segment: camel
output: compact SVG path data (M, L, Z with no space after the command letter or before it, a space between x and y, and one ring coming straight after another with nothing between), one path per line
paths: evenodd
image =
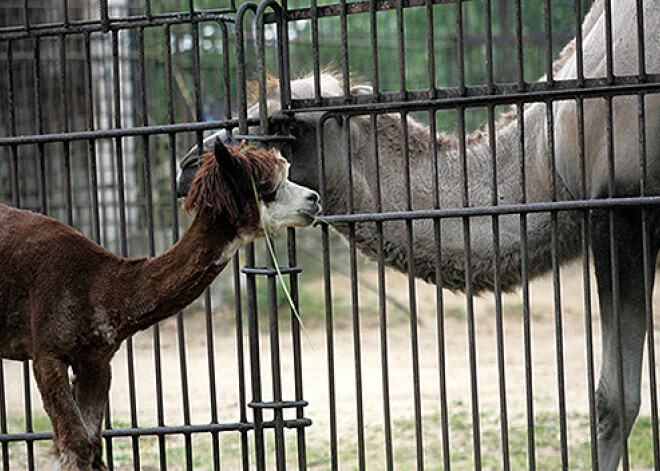
M529 103L501 116L490 137L488 130L475 132L462 139L433 131L407 114L378 114L375 119L376 137L370 115L327 120L320 112L297 110L290 132L297 138L291 149L291 180L321 191L326 214L365 213L437 208L459 208L465 206L484 206L660 194L660 94L647 94L643 99L645 110L645 163L641 166L637 96L618 96L611 99L613 156L608 155L607 102L604 98L583 99L584 156L581 160L577 99L552 102L553 129L549 131L546 103ZM649 267L660 249L660 212L655 208L628 207L590 212L591 245L597 279L602 329L602 364L596 396L599 470L615 470L622 456L623 445L639 412L643 350L647 331L646 304L652 294L654 272ZM437 238L432 220L413 221L413 257L408 257L406 224L402 221L384 222L381 241L386 264L452 290L465 290L468 283L474 295L497 287L510 291L521 285L523 256L529 278L552 270L554 250L560 263L569 262L582 254L581 212L532 213L526 216L526 247L522 250L521 215L498 216L498 233L494 233L492 216L471 217L466 237L462 218L444 218ZM641 71L638 61L637 8L629 1L611 0L612 70L614 76L635 76ZM607 18L604 0L596 0L582 23L583 78L607 78L606 42ZM645 73L660 74L660 1L643 0ZM578 44L574 38L563 50L553 67L554 80L578 79ZM372 258L378 256L381 238L374 223L354 223L354 238L361 251ZM183 158L177 182L184 194L197 166L195 147ZM314 99L314 79L310 76L290 82L292 99ZM343 97L342 81L329 72L320 76L323 97ZM268 84L268 115L280 112L279 87L274 83ZM371 86L359 85L351 88L351 95L373 94ZM259 104L249 107L248 117L259 118ZM410 198L406 188L406 157L409 161ZM494 258L494 235L499 237L499 258ZM440 244L440 272L435 271L438 240ZM465 159L467 185L463 195L463 154ZM524 124L524 141L520 144L520 119ZM643 218L650 243L644 244ZM494 143L496 163L494 174L491 139ZM346 191L351 174L352 200ZM336 229L346 235L347 226L337 225ZM466 262L466 240L469 244L469 266ZM377 146L378 168L374 158L374 141ZM321 164L324 176L322 188L319 179ZM225 133L221 130L204 144ZM622 363L623 378L616 372ZM404 136L409 148L405 156ZM438 193L433 183L437 175ZM496 174L497 192L492 181ZM520 175L523 160L525 176ZM317 143L317 133L324 138Z
M288 164L276 150L259 150L243 145L226 147L218 141L212 153L201 156L203 163L192 184L183 208L195 214L195 219L187 232L170 250L153 259L122 258L110 253L67 225L43 215L0 205L0 357L17 360L33 359L33 369L45 409L53 425L56 469L67 471L106 470L101 453L101 426L111 380L110 361L124 340L135 333L179 312L198 297L222 271L242 244L286 226L303 226L311 223L320 210L318 193L287 180ZM76 378L69 381L69 366Z

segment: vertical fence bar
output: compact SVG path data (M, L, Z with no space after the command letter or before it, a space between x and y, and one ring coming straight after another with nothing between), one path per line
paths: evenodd
M449 428L448 400L447 395L446 342L445 319L442 268L442 234L441 219L435 217L433 221L434 235L434 240L436 248L435 255L435 272L436 324L437 347L438 363L439 401L441 420L443 466L446 471L451 471L451 458ZM431 131L429 136L432 159L432 176L434 193L433 197L435 209L441 208L440 186L439 179L438 144L435 133L437 125L436 120L436 114L435 110L429 110L429 124ZM435 90L435 83L432 88Z
M249 339L251 368L252 402L262 402L260 354L259 326L256 283L256 278L254 274L247 273L247 287ZM266 97L266 79L263 19L264 1L255 10L257 29L258 58L257 62L259 86L260 130L261 134L268 134L268 113ZM261 408L254 406L253 411L255 430L255 453L257 471L265 471L266 467L263 421L263 413ZM254 244L250 244L246 251L246 267L254 267L256 262ZM241 103L240 106L244 107L248 106Z
M7 80L8 100L10 135L16 135L16 118L15 107L14 82L13 41L7 41ZM8 434L7 413L5 389L6 385L4 371L4 359L0 359L0 433L4 434ZM18 150L17 146L11 146L10 156L11 160L10 166L11 170L12 203L17 207L19 206L18 161ZM2 441L3 471L10 471L9 443ZM25 10L26 20L27 22L27 10Z
M88 139L88 154L90 187L90 201L92 208L92 237L97 243L101 243L99 207L96 144L95 139ZM92 59L90 45L90 33L86 32L83 37L84 41L85 72L86 80L86 129L91 132L94 128L94 99L93 86Z
M4 435L8 433L7 420L7 411L5 389L6 386L4 370L4 359L0 359L0 433ZM2 450L2 466L3 471L10 471L9 450L9 442L3 441L1 446Z
M147 227L148 253L149 257L155 257L155 245L151 164L150 142L149 135L143 135L142 140L142 158L144 181L145 204ZM148 113L147 86L145 54L145 41L144 37L145 27L140 27L137 32L138 54L138 97L139 105L138 118L141 126L147 126L149 122ZM152 329L156 388L158 392L162 391L162 365L160 335L160 328L157 323ZM134 438L133 447L134 468L137 463L136 470L141 468L141 460L139 442ZM158 415L163 414L162 395L157 401ZM135 383L131 386L135 389Z
M591 307L591 294L589 244L591 237L589 211L583 211L581 215L582 269L584 298L586 359L587 363L587 385L588 389L590 434L592 469L598 471L599 467L598 450L598 429L596 403L594 362L593 341L593 321ZM576 108L578 143L578 156L580 168L580 198L587 198L587 192L584 113L584 101L581 97L576 102ZM584 86L584 70L583 35L581 18L583 7L582 0L576 0L574 9L575 23L576 78L579 86Z
M314 97L316 105L321 103L321 73L320 58L319 43L320 45L319 36L319 29L318 6L317 7L318 0L312 0L310 7L312 43L313 68L314 86Z
M151 258L155 255L155 246L154 235L152 181L151 174L151 160L149 136L145 135L141 138L142 148L142 168L144 179L144 190L147 227L148 253ZM137 100L139 104L138 111L138 117L140 124L144 126L148 125L148 118L146 76L144 26L137 29L138 57L138 96ZM157 383L162 381L162 370L160 354L160 330L157 324L152 327L154 347L156 378ZM141 468L141 460L139 442L135 437L132 442L133 450L134 467L136 471ZM133 377L129 388L136 389ZM137 411L135 419L137 421Z
M329 229L327 225L323 225L322 230L323 266L325 305L326 350L328 370L328 399L330 439L329 441L330 453L330 463L332 471L338 471L339 467L338 456L339 456L338 447L337 418L335 377L334 329L331 276Z
M70 145L67 141L62 141L63 151L63 158L64 176L63 186L65 205L66 222L72 226L74 222L74 206L72 193L73 189L72 183ZM65 34L59 35L59 53L60 69L59 84L62 91L67 90L67 59L65 45ZM66 133L69 132L69 117L70 115L67 94L63 92L60 97L60 104L64 118L62 121L62 132ZM39 47L38 40L35 44L35 62L39 62Z
M648 358L651 418L653 435L654 469L660 469L660 437L658 421L658 397L656 365L655 330L654 312L653 308L654 262L652 255L649 214L648 208L642 207L642 239L644 259L645 302ZM639 155L642 174L640 185L640 196L645 196L647 192L646 188L648 183L647 139L645 95L641 94L638 97ZM642 0L636 0L639 81L647 81L646 58L646 41L644 23L644 5Z
M582 21L581 22L582 6L582 0L576 0L574 13L575 15L575 28L576 32L575 37L576 71L578 84L580 87L584 86L584 62Z
M363 399L362 356L361 328L359 302L356 233L355 223L350 223L348 228L351 287L351 296L353 339L353 348L355 383L358 454L358 468L362 471L366 469L366 456L364 410ZM351 140L350 125L350 118L342 115L341 125L342 152L346 159L346 169L348 177L346 187L348 198L348 213L351 214L355 212L354 195Z
M587 373L589 406L592 470L598 471L599 467L598 452L598 428L596 402L593 339L593 323L591 305L590 263L589 248L589 242L591 238L589 210L581 213L582 266L584 300ZM576 102L578 145L578 157L580 164L580 186L581 198L586 198L587 190L584 112L584 100L579 98ZM583 75L578 66L578 76ZM576 44L577 48L581 41ZM581 51L581 47L576 50Z
M544 23L546 47L546 81L549 86L554 85L553 50L552 39L552 11L551 0L544 0Z
M527 447L527 463L529 471L534 471L536 467L536 458L535 427L533 371L531 319L528 263L529 259L527 223L528 219L526 214L520 214L521 260L521 277L523 308L523 340L525 379L525 400ZM519 117L517 121L518 141L518 150L520 157L519 164L521 188L521 203L525 204L527 200L527 186L525 156L525 130L524 105L520 101L516 106L516 111ZM519 76L519 82L524 83L523 78Z
M652 243L650 237L650 225L648 208L642 207L642 238L644 258L645 302L648 356L649 374L649 386L650 392L652 428L653 434L654 463L655 469L660 469L660 440L658 426L658 409L657 386L654 312L653 307L654 261L652 254ZM639 146L640 152L640 165L642 169L642 176L640 184L640 195L644 196L646 192L646 187L648 180L646 125L645 120L645 95L638 95Z
M405 99L406 93L406 71L405 48L405 32L404 9L403 2L397 2L397 45L398 67L398 72L399 92L401 95L401 99Z
M119 227L119 240L120 256L128 256L127 237L126 208L125 199L124 165L123 146L122 139L118 136L114 141L115 147L115 173L116 177ZM111 30L112 54L112 90L113 100L112 109L114 117L114 126L119 129L122 125L122 121L120 62L119 34L117 30ZM106 435L105 439L106 449L106 461L110 470L114 470L113 449L113 444L111 435ZM110 401L108 401L105 414L105 429L112 429L112 422ZM132 349L132 340L128 339L126 345L128 354L129 342Z
M290 109L291 105L290 82L291 77L290 72L289 40L288 33L288 5L287 0L280 0L281 4L280 13L280 18L277 24L278 28L277 54L280 68L280 93L281 110L285 110ZM284 123L284 131L288 134L288 123ZM287 147L286 143L283 147Z
M276 18L277 36L277 56L280 79L279 83L280 103L282 111L290 106L290 98L289 89L286 20L285 14L286 2L283 2L282 7L274 1L266 0L259 5L256 13L257 41L259 60L257 61L259 81L260 125L262 134L269 134L269 129L267 101L267 85L264 28L264 13L267 8L271 8L274 12ZM276 281L275 274L271 272L267 277L270 329L270 346L273 399L275 403L282 402L279 331L276 292ZM282 408L275 407L274 412L276 465L278 471L285 471L286 463L283 412ZM267 259L267 267L274 269L274 260L269 252ZM289 233L289 242L295 246L295 239Z
M200 51L199 26L196 20L196 14L194 0L188 0L188 12L190 16L190 25L192 38L193 74L194 93L195 103L195 121L203 121L202 104L201 76L200 71ZM185 325L183 312L177 313L177 334L179 349L179 360L181 379L182 407L183 411L184 424L191 425L190 404L188 377L188 371L186 355L185 330ZM192 437L190 433L184 433L186 470L193 470L193 448ZM205 293L205 312L211 313L210 296ZM197 143L198 149L203 149L203 145L201 132L197 132ZM149 0L147 0L147 6L149 6ZM210 334L207 329L207 336Z
M327 225L322 225L323 276L324 286L325 308L326 350L328 370L328 396L330 445L330 463L332 471L339 471L338 452L337 417L335 375L334 327L332 295L329 229ZM316 129L317 152L319 157L318 166L319 189L322 200L327 195L326 186L326 173L323 134L325 123L331 115L325 114L319 119Z
M172 30L167 24L163 30L165 53L165 85L167 93L167 117L169 123L175 123L174 112L172 81ZM172 205L170 209L172 214L172 243L176 243L179 239L179 226L178 207L176 199L177 192L176 185L176 134L170 132L168 139L170 150L170 163L172 198ZM165 427L165 413L163 405L163 392L160 335L154 329L154 353L156 373L156 406L158 425ZM158 454L161 470L167 470L167 445L164 435L158 435ZM213 404L214 397L211 397L211 404ZM216 452L214 447L214 457Z
M41 71L40 42L38 37L33 41L34 53L33 73L34 87L34 106L36 118L36 130L38 134L43 134L44 130L43 123L43 115L41 103L42 103ZM46 185L46 163L44 153L44 144L37 144L37 150L39 166L39 198L40 212L44 214L48 213L48 203Z
M173 86L172 82L173 78L172 59L172 34L170 25L165 25L163 31L165 55L165 76L167 100L167 107L168 123L175 123L173 97ZM170 162L172 201L171 201L172 229L171 237L172 243L176 243L179 238L179 229L176 178L176 134L170 133L168 137L170 152ZM160 372L161 361L160 354L160 335L154 335L154 347L155 363L157 366L156 380L157 412L157 422L159 426L165 426L165 422L163 402L163 393L162 376ZM159 463L161 470L167 470L167 461L166 456L167 452L166 439L164 435L158 435Z
M291 308L290 317L291 321L294 370L295 401L303 401L304 397L303 390L302 349L301 340L301 327L300 322ZM307 469L306 458L306 439L305 428L296 428L298 459L298 471L304 471ZM295 242L295 229L289 228L287 248L289 266L293 267L297 267L297 254ZM290 278L291 295L294 305L298 310L299 302L299 297L298 274L292 271ZM304 411L303 407L296 407L296 418L300 419L304 418Z
M417 306L416 285L413 268L414 264L414 243L413 224L412 220L405 221L406 233L408 293L411 348L411 355L413 383L413 399L415 422L416 454L417 469L421 471L424 469L423 432L421 402L421 384L419 360L419 343L417 327ZM402 126L402 149L405 165L404 175L406 196L406 210L412 210L411 173L408 128L407 123L408 117L407 113L401 113L400 117ZM405 93L405 83L401 83L401 93ZM399 50L400 56L403 56L401 48ZM398 47L402 47L400 42Z
M301 331L301 326L299 318L299 275L297 270L292 270L289 274L289 281L291 300L293 304L290 309L291 334L293 355L294 387L295 401L303 403L303 385ZM291 95L290 84L291 80L288 26L288 1L282 0L281 18L279 23L278 44L278 59L280 63L280 105L282 111L291 109ZM297 427L296 432L296 438L298 465L298 470L303 471L307 470L306 441L306 435L304 427ZM287 228L287 255L289 267L297 267L297 247L296 232L294 228ZM281 455L284 459L286 450L283 431L276 427L276 433L281 433L282 437L281 444L282 449ZM297 406L295 411L297 420L304 418L304 406ZM315 76L315 95L320 98L320 77ZM291 156L291 146L285 142L281 148L287 157ZM282 126L282 134L289 135L291 130L289 122L285 122ZM275 409L276 420L283 420L282 409ZM281 400L281 384L276 390ZM315 67L321 66L317 61ZM274 401L278 400L276 395ZM286 464L284 460L284 469Z
M607 83L612 84L614 80L614 63L613 50L612 21L611 0L603 0L604 7L605 39L605 43L606 73Z
M491 0L485 0L484 7L484 17L486 32L485 42L486 44L486 72L488 93L492 95L494 88L493 56L493 43L492 20L492 9Z
M348 99L350 92L349 55L348 38L347 15L347 0L340 0L340 5L341 9L340 14L341 38L341 58L342 80L343 93L345 98Z
M110 28L110 22L108 6L108 0L100 0L99 6L100 16L103 27L103 32L107 33Z
M213 315L211 289L206 289L204 301L205 310L207 341L207 357L209 380L209 391L211 410L211 423L218 424L218 418L217 391L216 376L213 321ZM223 91L225 102L225 119L231 119L231 99L230 80L228 30L226 23L220 20L218 23L221 29L222 36L223 58ZM218 433L212 433L213 461L214 471L219 471L221 466L220 459L220 441ZM240 300L240 284L238 291L235 291L235 296ZM242 369L242 357L240 363ZM172 182L176 183L175 178Z
M470 242L470 222L469 217L463 217L462 223L463 229L464 264L465 272L467 325L470 375L472 423L472 434L474 465L475 470L480 470L482 465L480 419L477 368L476 342L474 302L472 284L472 268ZM459 107L459 118L460 152L462 180L462 207L469 207L467 157L465 133L465 107Z
M437 93L436 74L435 48L434 5L432 0L426 0L427 28L427 39L428 61L428 74L429 96L431 99L435 98ZM436 131L435 127L430 127L432 136L434 136Z
M467 321L469 359L472 421L472 437L474 464L474 469L478 471L482 467L478 385L477 368L472 280L472 269L470 243L470 221L468 217L462 217L465 278L465 290ZM459 156L461 171L461 202L463 207L469 207L467 154L466 141L465 107L459 105L458 109ZM463 2L456 2L457 54L459 77L459 94L462 95L466 93L464 46L465 39L464 34Z
M557 253L558 235L558 214L553 210L550 214L551 220L551 250L554 303L555 339L559 420L561 455L563 469L569 469L568 444L566 410L565 385L564 360L563 321L561 298L560 267ZM550 175L551 201L557 201L557 175L555 155L553 102L549 101L545 103L548 147L548 167Z
M15 93L14 84L14 71L13 48L13 42L8 40L7 47L7 62L8 96L8 102L10 126L10 135L16 135ZM12 204L18 208L20 201L19 174L18 157L18 146L12 144L10 154L11 185L12 191Z
M150 257L155 257L155 242L153 208L151 161L150 145L149 136L142 136L142 151L146 218L147 224L148 253ZM146 76L147 70L145 59L145 41L144 36L145 28L139 28L137 37L138 47L138 80L139 120L142 126L147 126L149 122L147 91L147 80ZM156 323L152 328L152 333L156 392L157 400L157 412L158 420L164 422L163 382L160 327ZM133 446L134 464L141 461L139 444L134 441ZM159 450L161 463L165 462L162 456L162 450L164 446L163 439L159 439ZM147 15L149 4L147 1Z
M519 91L524 91L525 87L524 70L524 60L523 37L522 14L522 9L521 0L515 0L515 29L516 55L517 60L516 64L517 68L517 87ZM518 113L519 121L523 120L523 113ZM522 138L518 139L522 141Z
M40 134L44 133L43 122L43 116L41 103L42 93L41 79L40 44L38 38L34 38L33 47L34 47L33 64L34 96L33 94L36 122L36 131ZM22 362L25 427L26 432L33 432L33 426L31 392L30 376L31 372L31 362L26 360ZM48 214L48 205L46 185L46 178L44 148L44 144L37 144L37 155L39 170L39 205L41 213ZM26 441L27 462L28 470L31 471L35 470L34 455L34 443L30 441ZM10 111L15 120L16 112L15 108ZM12 101L12 107L16 104Z
M615 337L616 365L618 394L617 395L618 404L619 436L622 453L621 458L623 470L628 471L630 467L628 450L626 424L627 416L625 394L625 389L621 321L620 317L621 309L619 289L621 285L619 277L619 250L616 229L616 216L615 209L608 209L609 231L609 246L611 284L612 294L611 305ZM616 191L613 108L613 97L605 97L606 115L608 178L607 193L610 198L616 196ZM607 13L609 0L607 0L605 9ZM611 32L607 39L611 41ZM611 67L608 71L608 76L610 75Z
M458 87L459 95L462 96L466 93L465 70L465 37L464 30L463 7L463 1L459 1L455 3L456 29L457 66L458 72Z
M406 232L408 292L411 348L411 361L413 377L413 402L415 421L416 459L416 468L420 471L424 470L423 431L421 401L421 383L419 361L419 351L417 325L417 304L416 285L413 268L414 264L414 242L413 223L410 219L405 224ZM397 42L399 91L403 100L406 96L405 26L404 17L404 11L402 2L397 2ZM408 115L405 111L400 114L401 126L402 152L405 165L404 177L406 197L405 206L407 210L412 210L413 204L412 199L410 155L408 129Z
M267 276L268 290L269 324L272 385L273 402L281 404L282 398L279 327L279 320L277 300L277 295L276 274L272 272ZM283 425L283 410L279 408L274 409L275 433L276 467L278 471L285 471L286 467L285 458L285 449ZM270 251L267 256L267 267L274 271L275 268L275 262Z
M289 273L289 283L293 305L290 311L294 372L294 391L296 401L303 401L303 390L302 359L300 322L296 313L296 309L299 313L299 298L298 273L295 269ZM291 81L288 27L288 5L287 0L282 0L280 31L278 35L278 58L280 62L280 76L281 110L289 110L291 106L291 94L290 85ZM299 471L306 471L306 449L305 430L302 426L296 429L298 467ZM287 228L287 255L289 267L297 267L297 247L296 232L294 228ZM304 409L299 405L296 409L296 418L300 419L304 418ZM286 121L282 127L282 134L290 135L290 124ZM287 143L283 143L283 150L287 156L291 156L291 146ZM282 409L275 409L276 419L283 420ZM282 456L286 449L282 431ZM281 385L278 392L281 401ZM276 432L280 431L276 427Z
M254 273L246 273L246 297L247 319L250 359L250 372L252 395L252 401L261 401L258 323L258 316L256 298L256 279ZM235 20L236 28L237 89L239 128L239 133L244 134L248 132L247 119L247 96L245 70L246 61L244 46L244 17L249 10L256 14L258 6L253 2L245 2L238 9ZM239 376L240 380L239 396L242 400L240 412L241 420L247 422L245 379L243 370L242 317L239 298L236 304L237 342L239 350ZM254 440L255 462L256 469L260 471L265 470L264 442L262 409L253 408L254 424ZM241 438L242 462L244 471L249 469L249 453L247 432L243 432ZM254 245L250 244L245 250L245 266L250 267L255 265ZM239 258L237 254L234 260L235 292L239 292L240 287L239 268Z
M494 271L494 296L495 304L497 356L499 379L500 425L500 435L502 451L502 466L505 471L510 469L507 402L506 389L506 376L504 342L504 328L502 306L502 292L500 277L501 268L500 257L500 241L499 216L492 217ZM491 204L497 207L499 200L497 175L497 158L495 117L495 109L491 104L488 108L488 132L489 146L491 155L492 187ZM486 49L486 61L487 83L488 92L492 93L494 89L493 54L492 9L491 0L486 0L485 5Z
M508 419L506 384L505 349L502 298L502 289L500 277L501 265L499 217L495 215L492 219L494 268L494 291L496 327L497 358L499 378L500 426L500 435L502 451L502 466L504 470L510 470ZM495 133L494 108L491 104L488 108L488 133L492 170L492 189L491 204L497 207L499 200L497 173L497 154Z
M445 471L451 471L451 459L449 429L449 421L446 376L446 352L443 285L442 268L442 234L441 219L435 218L433 222L433 236L436 249L434 259L435 281L437 354L438 358L438 376L440 419L443 463ZM427 22L428 76L429 92L429 98L434 99L437 95L435 49L434 3L430 0L426 0ZM428 113L429 119L429 139L432 163L431 167L433 187L433 199L434 209L441 208L438 159L437 124L436 111L431 109Z
M377 258L378 284L379 325L381 369L381 384L383 400L383 410L386 466L389 471L394 470L393 440L390 398L388 325L386 297L386 281L384 255L383 222L376 222L376 228L378 251ZM376 212L382 212L382 193L380 171L380 163L378 143L378 115L370 114L370 124L372 132L372 155L374 166L374 186L376 194Z
M239 388L238 387L239 410L239 417L240 423L248 423L246 401L245 372L244 339L243 320L240 273L240 255L237 253L234 257L232 266L233 273L235 300L234 305L236 332L237 352L237 365ZM248 434L246 430L241 430L241 447L242 471L249 471L249 459Z
M378 66L378 38L377 17L376 0L370 0L369 3L370 10L369 11L370 43L371 49L371 78L373 93L377 97L380 93L380 83Z
M261 387L261 377L259 339L259 326L257 305L256 298L256 278L254 274L250 273L246 273L247 303L250 358L251 365L250 370L251 375L252 401L257 402L261 402L262 398ZM265 460L265 449L263 425L263 416L261 408L253 408L254 420L255 446L255 452L256 470L263 471L266 469ZM254 244L250 244L246 249L246 260L245 267L255 267L255 255Z
M592 469L598 471L600 466L598 455L598 429L593 342L593 321L591 307L591 298L589 242L591 238L591 228L589 211L584 211L581 215L582 267L584 298L585 330L587 372L587 381L589 405L589 415ZM578 157L580 165L580 198L587 198L587 186L585 140L584 109L584 100L580 97L576 102L578 145ZM583 35L581 18L582 12L582 0L575 0L575 27L576 31L575 40L577 81L580 87L584 86L584 68Z

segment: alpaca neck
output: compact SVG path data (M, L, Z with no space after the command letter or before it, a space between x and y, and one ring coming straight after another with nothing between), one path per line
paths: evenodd
M211 217L198 215L189 229L179 241L169 250L156 258L127 262L131 265L127 278L135 295L127 304L131 315L122 318L121 337L125 338L179 312L199 297L225 267L238 248L243 240L235 227L222 218Z
M535 105L525 110L525 168L526 188L524 192L520 169L520 154L516 119L498 130L496 135L497 205L570 198L559 178L553 193L549 176L544 125L545 107ZM466 285L466 256L463 219L441 219L439 242L431 219L413 223L413 260L410 269L416 276L431 282L440 282L449 289L464 290ZM549 214L527 215L527 256L529 275L534 276L545 272L552 268L552 227L556 223L558 238L555 244L561 261L579 254L579 219L561 212L553 222ZM408 204L405 188L405 160L398 142L392 139L392 135L401 132L401 121L398 116L388 115L378 123L381 195L383 211L407 210ZM435 196L433 176L436 163L432 157L429 128L411 120L408 124L412 210L435 207ZM495 248L492 216L483 216L469 219L470 277L474 292L493 289L495 283ZM493 162L488 138L484 136L468 139L466 154L469 207L494 205ZM440 208L459 208L464 205L463 184L464 172L457 139L445 136L437 136L438 154L437 160ZM511 289L521 283L521 218L517 215L498 216L500 282L503 289ZM354 155L362 155L363 159L354 159L354 168L355 212L370 212L377 209L372 151L367 144L372 139L368 135L355 145ZM383 227L383 252L387 263L404 271L409 271L408 240L409 234L404 222L386 222ZM357 224L356 240L364 252L376 258L380 249L375 224ZM340 200L344 185L339 184L334 199ZM439 266L436 262L438 242L441 246ZM442 276L435 277L438 265Z

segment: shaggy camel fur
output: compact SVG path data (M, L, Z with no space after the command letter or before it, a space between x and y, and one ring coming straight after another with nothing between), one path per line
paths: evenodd
M318 193L287 180L288 163L276 152L242 147L226 147L217 142L214 153L202 157L203 165L193 181L184 208L197 214L190 228L176 245L160 256L152 259L128 259L113 255L63 223L45 216L0 205L0 357L19 360L33 359L35 377L54 430L54 451L58 456L58 469L69 471L106 470L101 453L101 426L111 378L110 360L126 338L178 312L197 298L225 267L240 245L263 235L262 219L270 232L285 226L301 226L311 223L320 210ZM72 385L69 380L69 366L76 377ZM256 182L259 200L257 204L252 182Z
M584 176L581 168L576 100L553 102L553 131L549 131L546 103L527 103L521 115L509 112L496 124L493 149L487 132L476 132L466 137L467 203L471 206L593 198L660 195L660 94L644 95L646 154L646 173L642 173L637 96L616 96L611 101L613 121L611 135L607 127L608 104L604 98L584 99ZM434 208L437 197L442 208L464 206L461 142L457 137L434 133L411 117L384 113L376 118L377 137L369 116L354 116L344 121L332 119L323 122L323 143L316 142L322 114L300 111L291 129L297 140L292 149L292 180L318 189L321 161L325 172L324 205L328 214ZM531 214L526 217L526 248L523 252L520 215L499 216L499 230L495 235L491 216L469 218L469 273L466 269L463 220L443 218L438 238L432 221L414 221L412 261L408 255L407 230L404 222L386 222L382 228L382 248L388 265L453 290L465 290L467 272L474 293L494 289L497 269L499 286L509 291L522 283L522 254L526 252L528 273L532 277L551 271L553 245L561 263L575 259L581 252L581 215L575 211L554 214ZM642 359L646 330L646 284L652 287L654 274L645 280L641 208L619 208L612 212L591 211L591 245L594 256L602 321L603 361L597 396L598 420L598 457L601 470L616 470L622 454L622 440L628 436L639 410ZM611 0L613 73L618 76L639 74L637 16L643 13L646 73L660 74L660 1L644 0L641 13L633 1ZM597 0L583 22L583 72L586 79L607 77L605 1ZM553 68L555 81L578 78L575 39L566 46ZM380 252L380 235L375 224L355 223L355 238L362 252L374 257ZM649 207L646 217L650 237L649 262L655 260L660 244L659 210ZM313 77L292 81L290 90L294 99L314 98ZM330 97L344 95L340 81L330 73L321 75L322 95ZM183 187L195 166L194 152L186 156L178 180ZM270 115L279 112L279 86L269 87L268 106ZM411 195L407 195L404 137L408 143ZM552 173L549 136L553 136L556 176ZM352 87L351 94L372 94L369 86ZM499 260L494 255L494 235L499 236ZM349 173L352 177L352 202L346 190ZM523 160L519 120L524 118ZM258 104L249 109L249 117L259 117ZM440 243L440 271L436 273L436 252ZM344 137L349 141L350 165L344 147ZM613 159L608 154L608 139L613 140ZM611 262L613 252L626 263ZM623 362L623 379L617 372L618 363ZM378 168L374 159L374 141L377 146ZM434 192L434 179L437 174L439 193ZM614 238L615 250L610 250L610 233ZM523 161L526 180L520 174ZM496 174L497 192L492 183Z

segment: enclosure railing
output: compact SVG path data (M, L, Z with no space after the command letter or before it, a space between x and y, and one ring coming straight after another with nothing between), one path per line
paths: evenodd
M603 0L606 60L604 77L585 76L582 21L592 2L523 2L519 0L374 0L320 4L316 0L244 2L190 0L184 9L175 2L148 0L138 8L129 1L25 0L0 7L0 201L57 217L121 256L153 256L177 241L187 222L179 217L175 185L179 159L194 145L202 152L204 133L221 130L235 138L276 146L290 159L297 151L296 120L313 118L318 186L324 202L340 198L346 206L323 217L313 236L290 229L278 252L296 309L279 305L276 260L261 247L248 246L196 307L176 316L175 325L153 326L149 336L127 341L112 366L127 380L112 392L103 432L109 469L306 469L320 464L330 469L412 469L466 467L507 469L604 468L599 462L595 332L592 308L593 218L600 211L605 215L617 340L617 379L624 377L618 289L621 283L616 211L638 211L643 264L648 394L652 442L639 460L660 470L653 302L656 204L647 152L648 102L660 92L660 75L646 71L643 1L630 3L636 13L637 75L615 75L611 2ZM530 281L537 269L530 264L529 229L535 216L548 214L552 310L554 357L557 435L552 437L558 461L543 461L537 400ZM46 452L38 447L52 438L41 412L28 361L19 366L0 360L0 453L3 469L43 469ZM587 411L585 427L575 426L568 404L563 302L561 219L573 217L581 270ZM478 219L488 220L495 322L496 440L487 438L480 373L474 256L470 248ZM467 415L457 417L452 401L447 329L451 281L443 277L443 226L457 222L464 252L453 261L461 267L467 349ZM507 350L501 227L515 216L518 241L524 426L514 426L508 396L512 383ZM624 193L616 188L614 121L617 98L633 97L637 118L638 184ZM585 108L592 99L606 102L606 188L599 194L590 191L586 166ZM579 176L567 199L559 194L567 185L557 167L554 106L567 101L574 103ZM407 334L395 338L409 346L409 414L402 419L393 391L393 337L392 311L405 305ZM522 117L529 106L543 104L543 126L530 131L545 134L548 182L528 181L527 143L531 135L524 119L497 119L500 110ZM497 136L501 125L516 126L513 147L519 154L516 197L502 199ZM379 140L383 118L400 122L400 182L385 189ZM479 141L489 154L489 195L475 203L468 178L473 141ZM319 364L305 364L309 354L296 312L312 317L314 309L322 311L324 358ZM413 263L420 252L420 231L433 242L426 280L434 284L432 299L421 300ZM363 293L367 271L375 277L377 341L365 345ZM425 202L413 196L413 146L422 146L430 155ZM349 345L338 344L341 265L346 265ZM460 189L442 187L442 145L450 146L458 163ZM555 60L563 45L574 36L575 79L557 78ZM328 148L339 150L347 179L340 191L328 181ZM385 268L394 263L390 244L400 244L404 305ZM357 155L352 128L358 120L368 131L368 165ZM308 371L323 369L321 405L309 400ZM291 88L299 70L310 72L311 93L298 97ZM572 427L588 436L586 465L571 441ZM432 305L435 343L431 352L423 326L427 304ZM312 302L304 300L306 272L320 266ZM342 91L330 96L322 84L329 63ZM550 189L548 201L527 200L531 187L544 184ZM368 269L358 250L365 248L364 228L374 231ZM626 435L620 435L623 469L634 469ZM201 366L191 373L190 349L203 340ZM299 246L308 239L316 251L308 269ZM412 126L429 128L424 143L410 143ZM219 362L219 349L234 348L231 368ZM376 397L382 412L373 427L368 409ZM461 424L468 421L468 439L451 441ZM360 184L370 190L370 207L360 203ZM196 397L191 381L208 386L206 397ZM348 240L348 248L335 242L332 225ZM338 142L327 142L326 130L339 128ZM403 195L394 206L387 194L395 188ZM461 204L448 204L444 195L455 191ZM169 342L176 343L176 355L163 356ZM459 137L446 143L439 136L454 131ZM220 322L217 312L229 309L231 319ZM355 181L356 171L366 169L367 180ZM437 364L432 372L425 366L430 355ZM350 377L350 395L339 383ZM341 395L352 397L349 405L338 403ZM279 87L273 87L268 72L273 71ZM439 417L428 415L433 400ZM274 95L277 113L268 111ZM617 399L625 404L622 384ZM390 234L403 229L394 243Z

